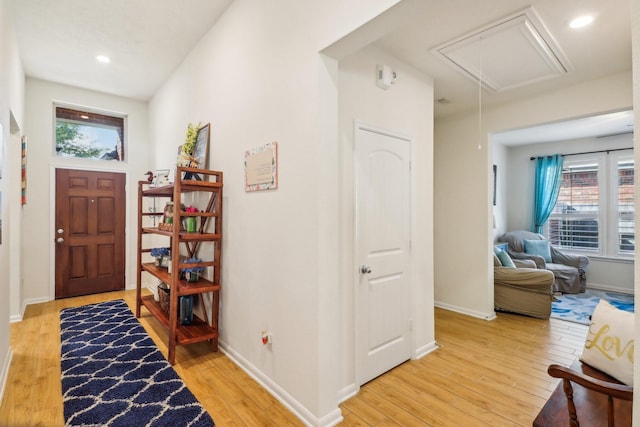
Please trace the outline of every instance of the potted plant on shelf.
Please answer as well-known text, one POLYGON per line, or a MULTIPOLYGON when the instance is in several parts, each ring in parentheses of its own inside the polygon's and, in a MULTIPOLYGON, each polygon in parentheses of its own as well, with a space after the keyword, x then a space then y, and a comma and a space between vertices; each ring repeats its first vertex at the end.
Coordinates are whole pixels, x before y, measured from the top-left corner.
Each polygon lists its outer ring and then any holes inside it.
MULTIPOLYGON (((196 217, 192 216, 188 216, 185 221, 186 223, 186 231, 190 233, 194 233, 196 232, 197 222, 196 217)), ((199 209, 192 206, 188 206, 185 211, 188 213, 195 213, 199 212, 199 209)))
MULTIPOLYGON (((202 272, 204 271, 204 267, 200 266, 195 266, 193 267, 189 267, 182 270, 185 276, 186 282, 194 282, 198 281, 202 272)), ((197 258, 191 258, 187 260, 186 259, 185 263, 190 264, 197 264, 202 263, 202 260, 197 258)))
POLYGON ((165 267, 169 259, 170 251, 168 247, 162 247, 160 248, 153 248, 150 250, 151 256, 155 258, 155 266, 165 267))

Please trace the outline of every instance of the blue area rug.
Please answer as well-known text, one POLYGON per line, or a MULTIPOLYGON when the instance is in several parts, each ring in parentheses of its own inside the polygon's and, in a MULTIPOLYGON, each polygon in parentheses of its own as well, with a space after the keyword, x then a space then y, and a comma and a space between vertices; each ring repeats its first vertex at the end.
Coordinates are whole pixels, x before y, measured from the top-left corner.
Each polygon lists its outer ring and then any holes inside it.
POLYGON ((591 316, 600 299, 603 299, 620 309, 625 311, 634 312, 634 296, 632 295, 591 289, 587 289, 585 293, 556 295, 555 300, 552 304, 552 312, 550 317, 582 324, 589 325, 591 316))
POLYGON ((180 378, 159 350, 123 300, 117 300, 61 310, 61 358, 64 417, 67 426, 101 426, 120 427, 143 426, 182 426, 205 427, 214 426, 214 422, 180 378))

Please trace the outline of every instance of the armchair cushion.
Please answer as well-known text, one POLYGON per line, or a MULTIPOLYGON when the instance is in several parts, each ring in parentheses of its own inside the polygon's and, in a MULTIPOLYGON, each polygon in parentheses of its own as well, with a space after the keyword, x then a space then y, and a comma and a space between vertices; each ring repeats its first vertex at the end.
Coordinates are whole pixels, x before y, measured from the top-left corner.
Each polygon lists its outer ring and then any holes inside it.
POLYGON ((525 253, 534 255, 538 255, 542 257, 547 263, 551 263, 552 261, 551 253, 550 248, 550 244, 548 240, 531 240, 525 239, 524 242, 525 253))
POLYGON ((627 312, 616 308, 604 300, 600 300, 594 311, 583 351, 580 360, 608 374, 627 385, 633 386, 634 330, 634 313, 627 312))
POLYGON ((519 259, 514 259, 512 260, 517 268, 527 268, 536 269, 537 267, 535 261, 527 259, 517 260, 519 259))

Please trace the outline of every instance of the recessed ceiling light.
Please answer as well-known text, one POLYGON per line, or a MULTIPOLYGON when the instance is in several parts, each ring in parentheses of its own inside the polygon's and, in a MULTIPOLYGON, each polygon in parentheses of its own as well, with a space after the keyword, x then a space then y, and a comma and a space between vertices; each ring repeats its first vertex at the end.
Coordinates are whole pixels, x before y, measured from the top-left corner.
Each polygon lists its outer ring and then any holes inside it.
POLYGON ((589 25, 594 21, 594 17, 590 15, 584 15, 586 16, 581 16, 574 19, 570 22, 569 27, 575 29, 582 28, 589 25))
POLYGON ((105 55, 97 55, 96 58, 96 60, 102 63, 110 63, 110 61, 111 61, 109 57, 105 55))

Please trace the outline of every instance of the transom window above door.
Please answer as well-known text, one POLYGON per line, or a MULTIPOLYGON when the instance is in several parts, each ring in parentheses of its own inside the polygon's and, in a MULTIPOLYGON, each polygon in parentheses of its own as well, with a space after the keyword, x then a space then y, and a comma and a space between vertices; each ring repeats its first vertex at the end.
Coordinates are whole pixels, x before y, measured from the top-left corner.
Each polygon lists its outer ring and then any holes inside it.
POLYGON ((124 117, 112 116, 89 111, 84 111, 56 105, 55 110, 56 117, 55 130, 55 151, 58 156, 102 160, 124 161, 125 157, 124 122, 124 117))

